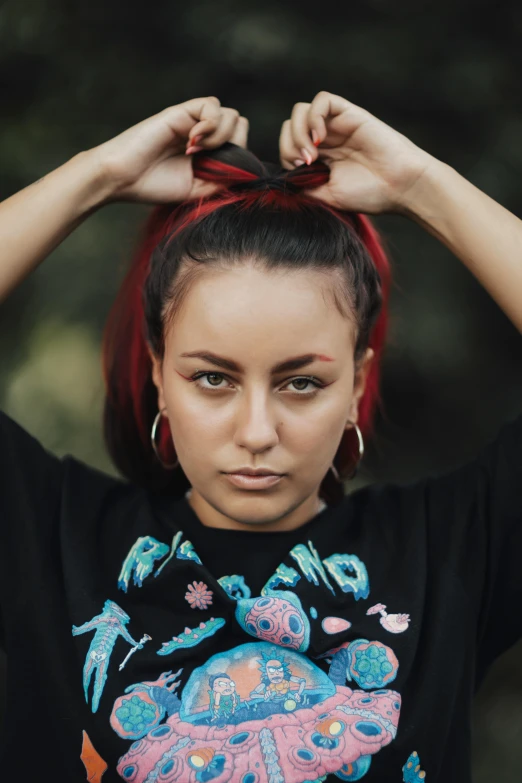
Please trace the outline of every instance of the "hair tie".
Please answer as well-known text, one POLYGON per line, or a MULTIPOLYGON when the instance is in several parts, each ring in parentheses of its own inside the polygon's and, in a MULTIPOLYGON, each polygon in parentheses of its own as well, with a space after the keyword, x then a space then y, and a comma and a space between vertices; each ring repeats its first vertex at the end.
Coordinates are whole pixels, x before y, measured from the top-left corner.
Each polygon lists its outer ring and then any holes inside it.
POLYGON ((280 175, 261 177, 246 181, 237 182, 227 186, 228 190, 235 192, 253 192, 265 190, 277 190, 286 193, 298 194, 302 192, 303 188, 290 180, 286 174, 282 176, 280 175))

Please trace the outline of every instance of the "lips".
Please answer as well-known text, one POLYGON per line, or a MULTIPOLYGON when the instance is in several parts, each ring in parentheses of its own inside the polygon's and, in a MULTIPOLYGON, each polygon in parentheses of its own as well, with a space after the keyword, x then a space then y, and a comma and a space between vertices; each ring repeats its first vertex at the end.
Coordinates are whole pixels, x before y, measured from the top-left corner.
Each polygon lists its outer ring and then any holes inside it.
POLYGON ((247 489, 266 489, 277 484, 281 481, 282 476, 277 474, 261 475, 254 476, 246 474, 237 473, 235 474, 224 474, 229 482, 240 488, 247 489))
POLYGON ((244 469, 242 469, 235 471, 230 471, 227 475, 246 475, 254 477, 261 476, 265 476, 284 475, 277 472, 268 470, 257 471, 244 469))

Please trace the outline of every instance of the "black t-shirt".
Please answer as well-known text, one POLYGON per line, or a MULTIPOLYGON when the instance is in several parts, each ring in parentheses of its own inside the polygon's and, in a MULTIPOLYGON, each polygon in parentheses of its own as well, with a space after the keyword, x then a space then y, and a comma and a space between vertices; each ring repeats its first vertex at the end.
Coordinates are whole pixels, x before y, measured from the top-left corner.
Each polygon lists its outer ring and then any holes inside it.
POLYGON ((1 778, 25 783, 33 780, 156 783, 188 782, 287 783, 344 780, 445 783, 470 781, 470 718, 472 697, 490 662, 522 636, 522 416, 507 424, 470 464, 407 484, 375 484, 352 492, 338 506, 326 508, 296 531, 276 533, 219 530, 203 527, 187 500, 162 497, 105 474, 69 456, 58 460, 5 414, 0 414, 0 582, 2 635, 8 661, 7 708, 0 760, 1 778))

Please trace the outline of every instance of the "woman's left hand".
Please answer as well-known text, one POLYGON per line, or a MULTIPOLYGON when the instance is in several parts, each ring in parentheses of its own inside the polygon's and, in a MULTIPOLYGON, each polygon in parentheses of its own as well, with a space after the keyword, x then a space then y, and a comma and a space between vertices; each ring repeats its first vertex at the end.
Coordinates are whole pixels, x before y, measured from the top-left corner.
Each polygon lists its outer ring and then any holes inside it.
POLYGON ((310 103, 295 103, 290 119, 283 123, 279 143, 281 165, 288 170, 296 168, 308 152, 308 163, 320 159, 330 167, 330 182, 304 193, 342 210, 374 214, 404 211, 408 195, 429 167, 439 161, 417 146, 401 133, 393 129, 366 110, 335 94, 321 90, 310 103), (314 146, 312 132, 314 130, 319 146, 314 146))

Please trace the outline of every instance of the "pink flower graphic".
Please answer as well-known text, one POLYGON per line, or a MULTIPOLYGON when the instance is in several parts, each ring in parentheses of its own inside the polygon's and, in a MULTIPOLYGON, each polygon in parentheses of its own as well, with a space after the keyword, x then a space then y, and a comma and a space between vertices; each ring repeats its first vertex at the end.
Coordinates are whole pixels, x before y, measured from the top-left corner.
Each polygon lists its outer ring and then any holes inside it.
POLYGON ((199 582, 194 581, 191 585, 188 585, 188 591, 185 595, 185 598, 192 608, 205 609, 212 604, 213 591, 209 590, 206 584, 201 581, 199 582))

